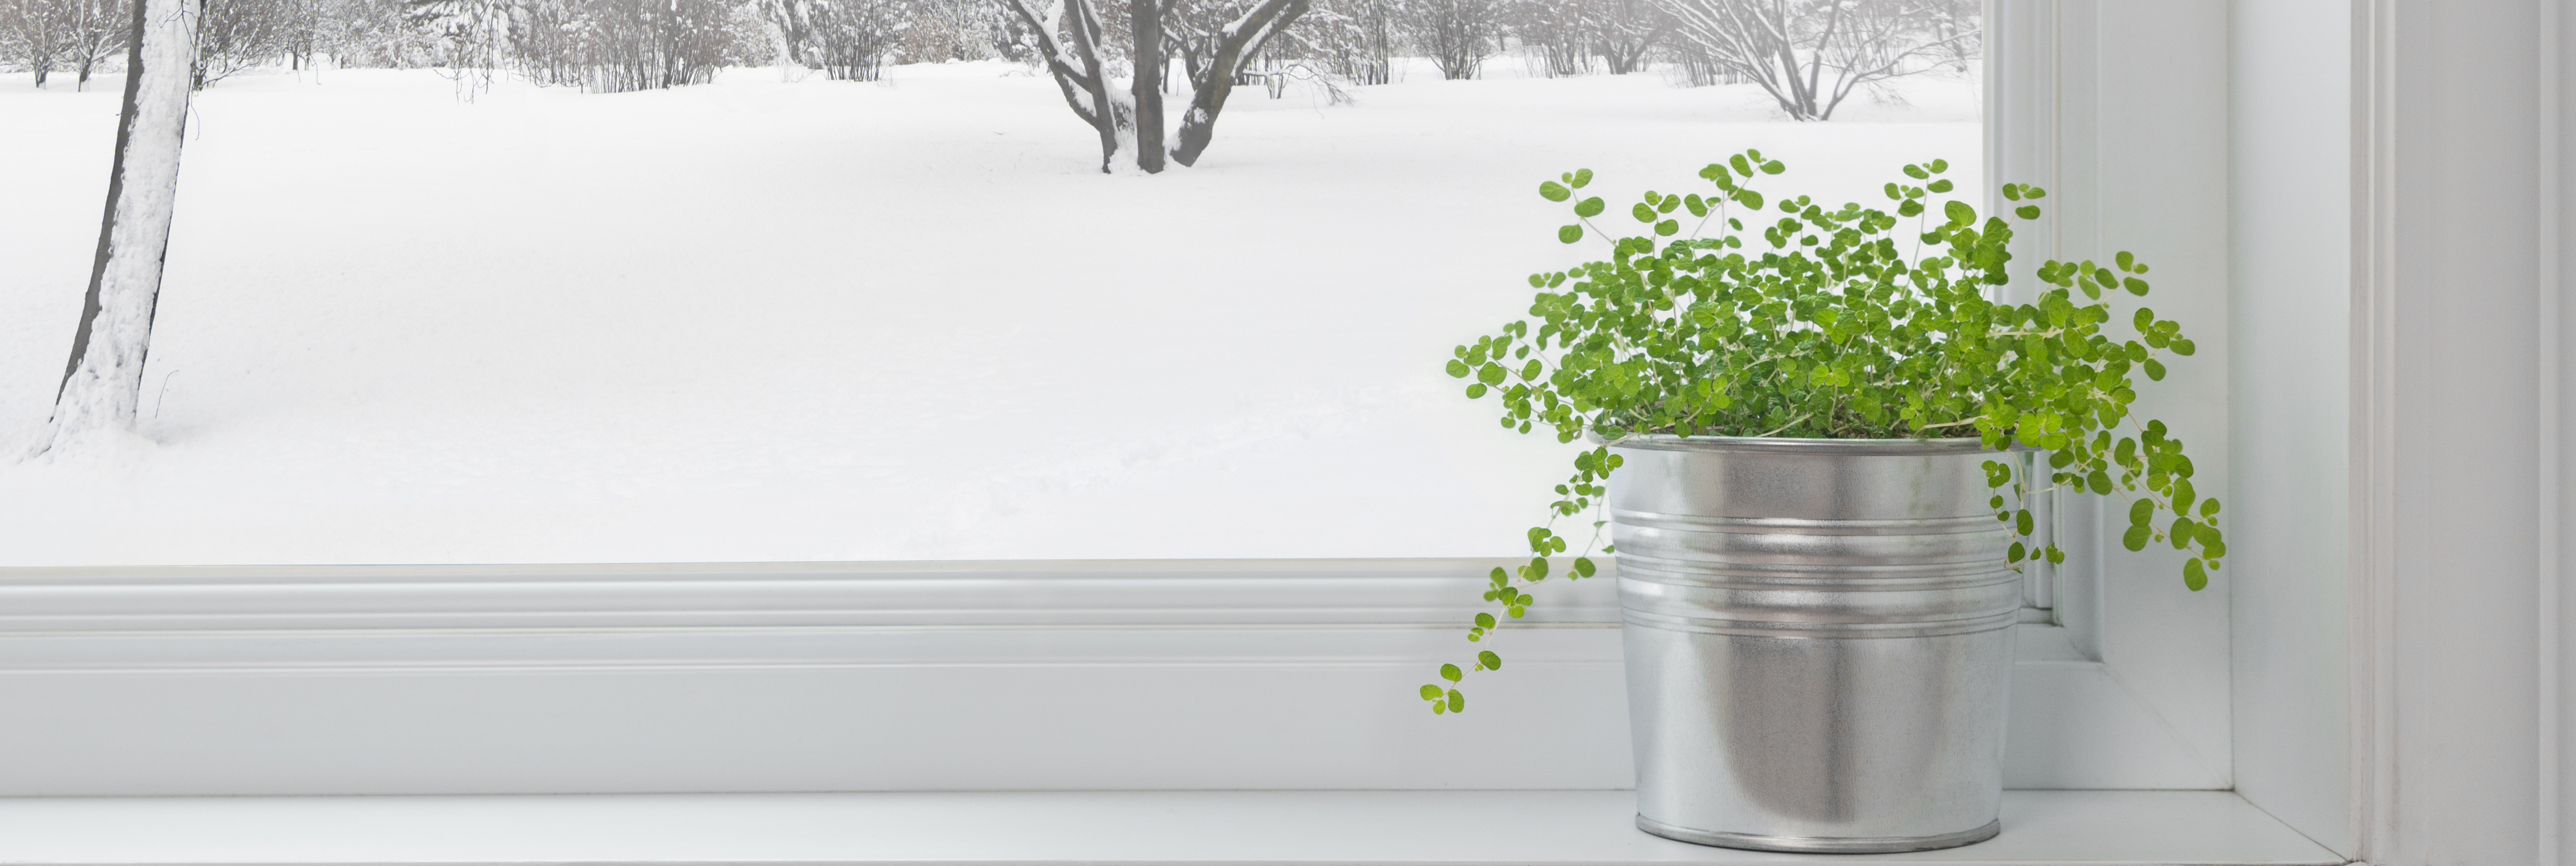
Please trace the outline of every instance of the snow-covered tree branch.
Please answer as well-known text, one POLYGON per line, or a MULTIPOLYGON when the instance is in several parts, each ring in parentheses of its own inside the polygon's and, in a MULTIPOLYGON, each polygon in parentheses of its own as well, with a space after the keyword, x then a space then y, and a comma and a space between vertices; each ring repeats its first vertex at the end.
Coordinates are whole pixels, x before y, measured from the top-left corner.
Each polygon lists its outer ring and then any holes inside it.
POLYGON ((1201 31, 1190 26, 1192 16, 1175 0, 1129 0, 1126 25, 1131 37, 1128 87, 1122 90, 1110 73, 1110 51, 1098 9, 1088 0, 1005 0, 1010 13, 1035 36, 1037 54, 1059 86, 1073 112, 1100 133, 1104 171, 1109 171, 1123 153, 1133 153, 1137 166, 1150 173, 1163 170, 1165 156, 1185 166, 1194 165, 1212 139, 1214 125, 1234 87, 1262 47, 1307 13, 1313 0, 1261 0, 1219 25, 1201 31), (1169 135, 1163 110, 1162 72, 1171 47, 1179 48, 1192 95, 1176 135, 1169 135))
POLYGON ((1263 0, 1239 18, 1213 34, 1195 34, 1191 40, 1201 46, 1205 67, 1190 70, 1194 90, 1190 108, 1184 117, 1172 158, 1183 165, 1193 165, 1212 139, 1214 126, 1232 89, 1260 49, 1310 9, 1311 0, 1263 0))

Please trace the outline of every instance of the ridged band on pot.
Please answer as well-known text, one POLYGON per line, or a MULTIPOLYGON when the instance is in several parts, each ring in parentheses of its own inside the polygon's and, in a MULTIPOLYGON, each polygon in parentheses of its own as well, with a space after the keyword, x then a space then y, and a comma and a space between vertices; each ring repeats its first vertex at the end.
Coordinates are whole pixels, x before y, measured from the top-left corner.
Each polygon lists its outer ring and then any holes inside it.
POLYGON ((1905 851, 1968 844, 1994 835, 2000 804, 2003 725, 2021 578, 2004 560, 2010 530, 1995 518, 1982 464, 2003 457, 1974 440, 1825 440, 1647 436, 1612 443, 1624 463, 1611 480, 1609 498, 1617 556, 1642 829, 1701 844, 1789 851, 1905 851))

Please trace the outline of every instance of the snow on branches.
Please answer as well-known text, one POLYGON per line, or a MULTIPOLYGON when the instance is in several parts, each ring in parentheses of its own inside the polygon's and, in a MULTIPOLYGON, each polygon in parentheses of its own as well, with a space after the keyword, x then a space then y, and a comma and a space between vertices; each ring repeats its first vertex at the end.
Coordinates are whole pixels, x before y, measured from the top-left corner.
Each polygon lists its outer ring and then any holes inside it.
POLYGON ((1110 171, 1122 154, 1133 153, 1137 165, 1148 173, 1161 171, 1165 155, 1185 166, 1194 164, 1213 138, 1214 125, 1234 87, 1242 81, 1261 49, 1312 9, 1312 0, 1255 0, 1239 7, 1189 5, 1187 0, 1131 0, 1126 9, 1129 39, 1124 58, 1118 56, 1100 9, 1090 0, 1004 0, 1008 10, 1033 37, 1036 51, 1076 115, 1094 128, 1101 140, 1103 172, 1110 171), (1163 124, 1161 71, 1172 48, 1180 52, 1192 96, 1175 135, 1163 124), (1126 59, 1129 87, 1119 88, 1112 62, 1126 59))

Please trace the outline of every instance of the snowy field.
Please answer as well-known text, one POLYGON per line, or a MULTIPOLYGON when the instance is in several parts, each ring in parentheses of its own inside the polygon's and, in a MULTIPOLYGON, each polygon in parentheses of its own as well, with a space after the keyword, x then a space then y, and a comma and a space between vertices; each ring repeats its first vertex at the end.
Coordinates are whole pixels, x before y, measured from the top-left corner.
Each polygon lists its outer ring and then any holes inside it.
POLYGON ((1698 167, 1750 146, 1791 163, 1765 190, 1869 202, 1901 163, 1941 157, 1974 189, 1980 152, 1974 84, 1960 79, 1908 81, 1902 105, 1855 100, 1829 124, 1788 124, 1752 86, 1681 88, 1654 74, 1530 80, 1516 59, 1493 60, 1490 80, 1443 82, 1425 64, 1338 107, 1307 91, 1238 90, 1200 167, 1102 176, 1095 141, 1047 80, 1001 62, 898 67, 872 85, 741 68, 706 86, 611 96, 501 82, 467 102, 435 71, 240 74, 198 96, 143 399, 141 436, 97 453, 18 459, 41 429, 69 349, 97 237, 121 80, 35 91, 26 75, 0 76, 0 564, 546 562, 1513 555, 1565 471, 1570 446, 1506 433, 1441 370, 1451 350, 1527 307, 1526 274, 1596 257, 1605 247, 1556 243, 1562 213, 1533 190, 1558 172, 1590 166, 1616 218, 1639 190, 1699 190, 1698 167))

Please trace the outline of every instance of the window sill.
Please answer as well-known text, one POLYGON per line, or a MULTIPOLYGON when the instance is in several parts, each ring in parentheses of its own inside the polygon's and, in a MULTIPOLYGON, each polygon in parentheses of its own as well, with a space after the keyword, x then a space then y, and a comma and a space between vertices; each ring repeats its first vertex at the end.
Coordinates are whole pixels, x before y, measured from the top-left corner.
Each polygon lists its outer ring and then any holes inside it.
POLYGON ((815 863, 1643 863, 1752 863, 1868 859, 1960 863, 2215 864, 2341 864, 2339 858, 2229 792, 2141 791, 2013 791, 2006 796, 2001 837, 1965 848, 1873 857, 1768 854, 1688 845, 1647 835, 1631 827, 1633 797, 1628 791, 1448 792, 1114 792, 150 798, 28 798, 0 800, 0 861, 15 863, 815 863))
MULTIPOLYGON (((1411 696, 1436 668, 1473 648, 1462 633, 1493 560, 1291 560, 955 563, 0 569, 0 677, 13 709, 0 718, 0 796, 385 795, 964 790, 1605 790, 1632 786, 1615 582, 1599 578, 1556 586, 1501 644, 1514 670, 1476 685, 1477 713, 1434 718, 1411 696)), ((2112 664, 2086 659, 2057 627, 2026 624, 2013 688, 2006 784, 2033 789, 2228 789, 2225 753, 2197 749, 2112 664)))

